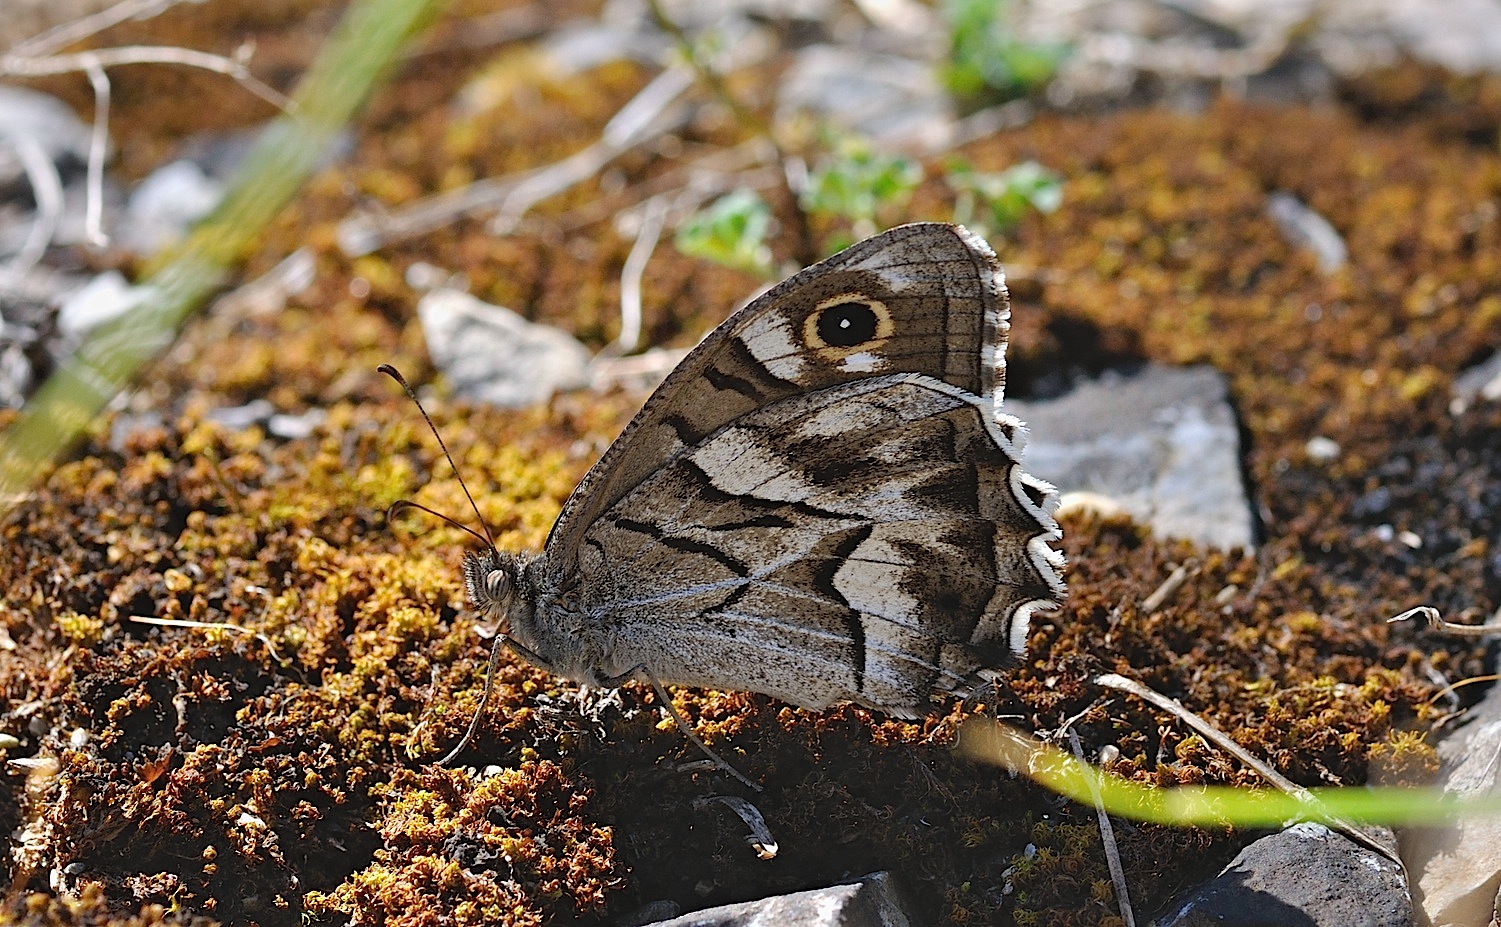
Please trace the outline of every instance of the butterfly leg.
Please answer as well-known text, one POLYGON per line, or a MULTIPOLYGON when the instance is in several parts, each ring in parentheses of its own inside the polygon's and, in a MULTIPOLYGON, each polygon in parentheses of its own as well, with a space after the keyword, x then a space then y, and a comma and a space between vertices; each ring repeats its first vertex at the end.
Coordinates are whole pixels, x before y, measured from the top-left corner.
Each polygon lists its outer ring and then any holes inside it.
POLYGON ((645 663, 641 663, 612 678, 600 680, 600 686, 615 687, 642 676, 649 682, 679 730, 717 766, 743 784, 758 792, 764 791, 762 787, 741 773, 707 746, 679 713, 665 687, 645 663))

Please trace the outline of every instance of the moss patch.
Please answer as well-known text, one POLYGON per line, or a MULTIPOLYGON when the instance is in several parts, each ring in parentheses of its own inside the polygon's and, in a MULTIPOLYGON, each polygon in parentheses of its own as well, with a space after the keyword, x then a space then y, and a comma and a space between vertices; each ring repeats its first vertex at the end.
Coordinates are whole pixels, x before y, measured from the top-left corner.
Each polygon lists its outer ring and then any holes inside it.
MULTIPOLYGON (((394 361, 419 381, 428 371, 404 273, 418 259, 469 274, 475 291, 601 344, 614 334, 619 266, 629 247, 609 226, 609 204, 677 167, 667 153, 638 153, 501 240, 472 220, 360 260, 337 254, 332 225, 369 197, 390 205, 576 151, 650 75, 631 64, 550 80, 461 114, 452 93, 476 73, 502 91, 525 67, 461 55, 418 60, 370 112, 349 162, 327 172, 285 216, 251 274, 298 245, 314 251, 319 282, 283 312, 210 315, 199 321, 123 412, 0 523, 0 629, 13 646, 0 664, 0 731, 16 738, 0 788, 0 829, 25 836, 3 859, 7 918, 32 923, 119 921, 526 923, 614 919, 662 898, 690 908, 820 885, 875 869, 894 869, 931 921, 1036 924, 1103 923, 1113 908, 1093 813, 950 752, 961 709, 909 724, 848 707, 816 715, 743 693, 679 692, 679 706, 713 745, 768 789, 753 797, 783 849, 772 862, 753 857, 740 819, 705 797, 734 788, 720 776, 678 768, 699 759, 640 687, 581 707, 574 689, 508 657, 467 762, 484 773, 431 766, 460 736, 480 698, 487 644, 461 607, 459 531, 406 516, 388 527, 384 508, 407 496, 463 519, 464 498, 413 411, 373 366, 394 361), (315 435, 289 443, 205 424, 206 410, 264 396, 281 411, 328 410, 315 435), (133 615, 234 625, 207 630, 136 623, 133 615)), ((989 706, 1038 730, 1072 718, 1087 745, 1119 747, 1113 773, 1159 784, 1254 781, 1188 731, 1087 681, 1103 669, 1132 675, 1188 704, 1305 785, 1417 780, 1431 769, 1437 683, 1481 672, 1478 650, 1382 623, 1413 603, 1478 621, 1501 602, 1500 407, 1483 404, 1452 417, 1447 390, 1457 371, 1501 348, 1501 156, 1482 137, 1489 89, 1403 72, 1350 89, 1347 105, 1317 110, 1221 104, 1204 113, 1051 117, 963 152, 981 170, 1033 157, 1067 177, 1064 207, 998 243, 1015 291, 1010 388, 1021 393, 1127 358, 1216 365, 1228 375, 1245 430, 1247 467, 1267 541, 1255 554, 1210 552, 1152 538, 1130 523, 1081 519, 1065 525, 1072 595, 989 706), (1352 264, 1330 277, 1281 239, 1264 209, 1270 190, 1293 191, 1346 235, 1352 264), (1139 604, 1179 564, 1191 571, 1179 595, 1151 613, 1139 604), (1342 455, 1322 464, 1304 450, 1314 435, 1337 441, 1342 455)), ((565 395, 541 411, 499 412, 433 402, 433 412, 502 547, 539 545, 567 492, 640 403, 641 395, 565 395)), ((1224 862, 1250 835, 1149 826, 1120 829, 1138 910, 1149 910, 1224 862)), ((649 338, 683 347, 725 315, 748 281, 660 250, 645 282, 649 338)), ((948 205, 937 186, 920 190, 910 218, 943 218, 948 205)), ((720 125, 691 127, 701 140, 734 133, 720 125)))

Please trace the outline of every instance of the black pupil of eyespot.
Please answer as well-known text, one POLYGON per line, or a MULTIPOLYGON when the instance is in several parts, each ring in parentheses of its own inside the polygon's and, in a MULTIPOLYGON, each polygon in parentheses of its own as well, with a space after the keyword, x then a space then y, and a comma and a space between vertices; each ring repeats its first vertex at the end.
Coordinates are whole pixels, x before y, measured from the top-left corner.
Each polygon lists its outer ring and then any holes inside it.
POLYGON ((876 335, 877 315, 867 303, 847 302, 830 306, 822 311, 817 323, 818 334, 825 344, 834 347, 853 347, 873 339, 876 335))

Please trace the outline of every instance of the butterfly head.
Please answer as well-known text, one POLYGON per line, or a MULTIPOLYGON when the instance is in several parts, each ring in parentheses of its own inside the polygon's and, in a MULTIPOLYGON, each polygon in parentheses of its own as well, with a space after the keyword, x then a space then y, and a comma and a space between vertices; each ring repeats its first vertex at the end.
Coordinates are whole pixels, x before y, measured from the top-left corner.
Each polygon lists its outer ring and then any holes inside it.
POLYGON ((498 620, 497 643, 503 642, 532 664, 553 673, 580 681, 593 682, 600 676, 590 668, 594 665, 591 656, 577 646, 570 635, 556 627, 538 608, 539 573, 544 560, 533 554, 513 554, 492 548, 464 555, 463 570, 471 606, 489 618, 498 620))
POLYGON ((491 548, 483 551, 466 553, 463 562, 463 572, 471 606, 486 616, 500 621, 499 634, 508 635, 518 624, 525 626, 529 624, 534 605, 533 597, 527 594, 524 576, 527 558, 491 548))

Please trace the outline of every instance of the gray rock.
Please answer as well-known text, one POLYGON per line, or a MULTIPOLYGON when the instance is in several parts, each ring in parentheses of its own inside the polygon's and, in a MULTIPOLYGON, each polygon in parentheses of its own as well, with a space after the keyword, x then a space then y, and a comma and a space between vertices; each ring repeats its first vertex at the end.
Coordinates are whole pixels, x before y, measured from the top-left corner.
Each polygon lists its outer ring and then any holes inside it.
POLYGON ((55 97, 22 87, 0 84, 0 140, 6 143, 0 145, 0 185, 9 185, 20 180, 23 172, 18 156, 13 147, 17 138, 28 138, 54 163, 71 160, 80 165, 86 161, 91 135, 89 127, 81 121, 65 103, 55 97))
MULTIPOLYGON (((1492 923, 1501 879, 1501 819, 1483 814, 1456 815, 1431 827, 1405 829, 1400 835, 1402 855, 1410 870, 1416 901, 1425 918, 1433 924, 1478 925, 1492 923)), ((1501 770, 1497 769, 1496 758, 1501 752, 1501 689, 1492 688, 1485 698, 1467 713, 1467 723, 1437 745, 1442 767, 1437 784, 1446 793, 1459 797, 1495 799, 1501 792, 1501 770)))
POLYGON ((0 265, 0 286, 15 287, 17 273, 29 270, 41 257, 47 245, 59 242, 73 243, 82 240, 85 196, 81 180, 90 142, 90 131, 63 102, 50 96, 23 88, 0 85, 0 260, 11 259, 17 266, 0 265))
POLYGON ((210 212, 222 199, 223 185, 209 177, 196 163, 186 160, 177 160, 157 169, 140 183, 130 195, 126 207, 126 216, 119 229, 119 243, 136 254, 150 254, 181 239, 192 224, 210 212))
POLYGON ((1462 73, 1501 70, 1501 3, 1496 0, 1448 0, 1442 4, 1423 0, 1185 0, 1177 5, 1187 12, 1244 35, 1272 33, 1291 36, 1304 31, 1301 43, 1346 74, 1410 57, 1462 73))
MULTIPOLYGON (((712 44, 715 69, 725 74, 752 60, 759 60, 775 48, 767 23, 823 24, 831 14, 831 0, 718 0, 712 4, 694 0, 664 0, 660 4, 666 17, 688 36, 713 35, 712 42, 701 43, 698 53, 703 55, 712 44)), ((575 74, 613 61, 631 60, 660 65, 673 56, 677 41, 657 27, 648 5, 640 0, 608 0, 597 17, 578 18, 550 29, 537 46, 548 63, 563 74, 575 74)))
POLYGON ((1478 402, 1492 402, 1501 401, 1501 350, 1487 360, 1467 369, 1454 379, 1451 390, 1450 413, 1458 416, 1478 402))
POLYGON ((1216 877, 1170 908, 1171 913, 1154 923, 1159 927, 1349 927, 1411 927, 1415 922, 1412 902, 1402 870, 1394 861, 1319 824, 1301 823, 1250 844, 1216 877))
POLYGON ((153 294, 151 288, 132 286, 118 271, 110 270, 100 274, 63 300, 58 311, 58 328, 68 336, 80 336, 101 325, 119 318, 150 299, 153 294))
POLYGON ((867 876, 856 882, 698 911, 655 923, 652 927, 904 927, 916 923, 889 873, 879 872, 867 876))
POLYGON ((458 397, 501 407, 519 407, 546 402, 554 392, 588 386, 589 351, 569 334, 548 326, 533 324, 508 309, 487 304, 465 292, 441 288, 425 295, 418 303, 418 313, 431 357, 458 397))
POLYGON ((278 413, 270 402, 262 397, 240 406, 215 408, 207 413, 206 418, 232 430, 243 430, 256 426, 263 427, 268 435, 287 440, 298 440, 308 437, 327 417, 326 410, 314 408, 300 414, 278 413))
POLYGON ((680 914, 682 910, 681 906, 674 901, 662 899, 650 903, 634 911, 619 918, 615 923, 615 927, 648 927, 660 921, 675 917, 680 914))
POLYGON ((134 439, 151 431, 165 426, 165 419, 161 411, 148 410, 140 412, 127 411, 113 417, 110 422, 109 447, 119 453, 125 453, 128 446, 134 439))
POLYGON ((800 50, 778 85, 779 122, 787 120, 796 112, 805 112, 887 145, 918 144, 937 146, 956 132, 956 116, 949 96, 939 84, 932 62, 845 46, 817 45, 800 50))
POLYGON ((1254 544, 1254 521, 1241 475, 1239 436, 1224 377, 1211 367, 1178 368, 1150 365, 1130 375, 1112 374, 1081 385, 1058 399, 1035 401, 1005 400, 1002 409, 1028 423, 1031 435, 1022 460, 1026 471, 1059 487, 1066 507, 1084 495, 1103 498, 1163 536, 1177 537, 1220 548, 1249 547, 1254 544))
POLYGON ((1321 271, 1326 274, 1334 273, 1348 262, 1348 248, 1343 238, 1328 220, 1289 192, 1275 191, 1267 197, 1267 211, 1287 241, 1296 247, 1313 252, 1321 271))
POLYGON ((260 398, 239 406, 214 408, 206 414, 205 418, 231 430, 242 430, 266 423, 275 412, 274 406, 266 399, 260 398))
POLYGON ((0 342, 0 408, 19 408, 29 394, 33 380, 33 366, 20 344, 0 342))
POLYGON ((1373 11, 1369 0, 1344 0, 1340 5, 1352 19, 1364 14, 1364 21, 1380 24, 1399 53, 1437 64, 1461 74, 1501 71, 1501 3, 1496 0, 1451 0, 1438 4, 1417 0, 1385 0, 1373 11))
POLYGON ((1334 440, 1325 436, 1317 435, 1308 439, 1305 445, 1305 452, 1311 461, 1318 463, 1330 463, 1338 459, 1342 452, 1341 446, 1334 440))
POLYGON ((309 437, 327 418, 326 410, 315 408, 299 414, 278 413, 270 416, 266 424, 267 431, 271 436, 287 440, 300 440, 309 437))
POLYGON ((1337 76, 1351 76, 1416 58, 1460 73, 1501 72, 1501 0, 1220 0, 1097 0, 1093 2, 1008 4, 1007 35, 1021 42, 1064 43, 1070 50, 1048 92, 1055 103, 1070 104, 1101 97, 1119 98, 1135 92, 1147 99, 1166 99, 1184 106, 1203 106, 1233 83, 1232 93, 1284 102, 1330 100, 1336 92, 1337 76), (1147 83, 1139 78, 1148 73, 1161 78, 1147 83))

